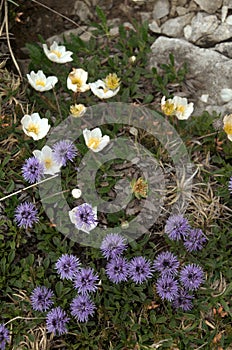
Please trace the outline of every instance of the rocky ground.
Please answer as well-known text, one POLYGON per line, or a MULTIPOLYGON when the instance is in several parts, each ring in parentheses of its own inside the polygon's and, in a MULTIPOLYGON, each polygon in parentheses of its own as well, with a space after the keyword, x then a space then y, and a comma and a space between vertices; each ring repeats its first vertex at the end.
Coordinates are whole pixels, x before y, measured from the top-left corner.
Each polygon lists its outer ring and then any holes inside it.
POLYGON ((152 46, 152 56, 149 65, 159 67, 161 63, 167 63, 170 52, 174 54, 176 65, 180 66, 187 61, 189 72, 186 93, 190 99, 195 102, 195 114, 200 113, 205 110, 224 114, 232 110, 232 82, 230 78, 232 71, 232 0, 104 0, 70 0, 66 2, 57 0, 44 0, 40 3, 36 0, 25 1, 19 0, 17 9, 11 30, 13 34, 12 42, 18 60, 26 60, 25 42, 38 41, 38 34, 50 42, 55 39, 61 41, 64 34, 67 38, 71 31, 87 40, 91 34, 88 25, 90 21, 96 20, 96 6, 101 7, 106 14, 109 22, 113 27, 111 31, 112 35, 117 35, 117 27, 119 23, 125 23, 128 27, 135 19, 142 22, 148 21, 150 30, 154 35, 154 42, 152 46))

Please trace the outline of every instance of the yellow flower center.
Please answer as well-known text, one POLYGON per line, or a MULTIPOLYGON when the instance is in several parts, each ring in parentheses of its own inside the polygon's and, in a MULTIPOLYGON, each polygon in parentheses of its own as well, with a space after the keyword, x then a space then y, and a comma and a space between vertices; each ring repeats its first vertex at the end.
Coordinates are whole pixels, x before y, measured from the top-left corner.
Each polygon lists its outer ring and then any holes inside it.
POLYGON ((176 110, 176 111, 182 113, 180 114, 184 114, 186 108, 183 106, 181 105, 177 107, 176 110))
POLYGON ((230 123, 225 123, 223 128, 227 135, 232 135, 232 122, 228 122, 230 123))
POLYGON ((83 84, 83 82, 81 78, 80 77, 70 76, 69 76, 71 80, 72 84, 77 85, 77 88, 80 88, 83 84))
POLYGON ((175 108, 174 103, 170 102, 171 101, 166 101, 162 106, 161 104, 161 108, 165 115, 169 116, 173 114, 175 110, 175 108))
POLYGON ((55 54, 59 59, 62 55, 59 51, 55 50, 51 50, 50 52, 55 54))
POLYGON ((143 197, 146 197, 147 195, 148 188, 148 184, 141 178, 139 178, 134 184, 132 187, 132 192, 139 195, 143 197))
POLYGON ((40 86, 45 87, 46 84, 44 80, 36 80, 36 86, 40 86))
POLYGON ((37 136, 39 133, 39 129, 40 131, 39 125, 34 123, 32 123, 28 125, 27 130, 28 132, 32 132, 36 134, 37 136))
POLYGON ((44 161, 45 168, 47 169, 51 168, 52 164, 52 159, 50 158, 46 158, 44 161))
POLYGON ((107 88, 111 90, 113 90, 117 89, 120 84, 120 78, 118 78, 116 73, 111 73, 107 75, 104 81, 105 83, 107 88))
POLYGON ((90 148, 97 149, 98 145, 99 147, 100 141, 98 138, 93 137, 89 139, 87 146, 90 148))
POLYGON ((81 116, 84 111, 85 108, 84 105, 80 104, 74 104, 76 105, 71 105, 70 107, 70 111, 72 115, 76 117, 81 116))

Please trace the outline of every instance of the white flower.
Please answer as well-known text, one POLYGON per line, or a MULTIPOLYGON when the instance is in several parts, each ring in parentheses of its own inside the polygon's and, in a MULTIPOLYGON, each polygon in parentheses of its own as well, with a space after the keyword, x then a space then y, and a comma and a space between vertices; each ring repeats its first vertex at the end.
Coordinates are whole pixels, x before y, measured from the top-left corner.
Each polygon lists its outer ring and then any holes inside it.
POLYGON ((223 119, 223 124, 224 124, 223 128, 226 133, 229 140, 232 141, 232 114, 228 114, 230 115, 225 115, 225 117, 223 119))
POLYGON ((40 150, 35 150, 33 151, 33 155, 41 162, 42 162, 45 168, 44 174, 54 175, 55 174, 59 172, 62 165, 63 164, 58 164, 55 160, 54 156, 54 152, 52 150, 49 146, 45 145, 40 152, 40 150))
POLYGON ((22 128, 25 134, 31 137, 35 140, 39 140, 45 137, 50 129, 50 125, 48 123, 48 119, 46 118, 40 118, 39 113, 34 113, 31 115, 24 115, 24 116, 21 120, 22 128))
POLYGON ((66 51, 66 50, 65 46, 59 46, 55 40, 50 47, 50 49, 49 50, 46 44, 42 44, 45 55, 49 58, 47 59, 51 60, 52 62, 61 63, 61 64, 64 63, 70 62, 73 60, 71 56, 74 53, 70 51, 66 51))
POLYGON ((27 74, 27 77, 30 84, 34 89, 41 92, 51 90, 55 85, 58 81, 57 77, 56 76, 52 76, 46 77, 42 70, 40 70, 36 73, 33 71, 29 73, 31 74, 27 74))
POLYGON ((81 197, 82 193, 82 191, 80 189, 76 188, 71 191, 73 192, 71 192, 73 197, 77 199, 81 197))
POLYGON ((103 82, 105 81, 98 79, 100 80, 95 81, 95 83, 89 83, 90 88, 93 94, 97 96, 97 97, 101 99, 113 97, 114 96, 119 92, 120 86, 117 89, 113 90, 107 88, 105 83, 103 82))
POLYGON ((193 107, 193 103, 188 103, 187 98, 183 98, 178 96, 174 96, 173 101, 173 102, 175 106, 175 111, 174 113, 179 120, 185 120, 189 118, 192 113, 194 109, 193 107))
POLYGON ((161 109, 164 114, 168 116, 174 115, 175 109, 175 105, 173 101, 173 99, 168 99, 167 101, 165 96, 163 96, 161 100, 161 109))
POLYGON ((88 203, 84 203, 74 208, 70 211, 69 210, 69 215, 70 221, 74 224, 76 228, 87 233, 88 233, 96 227, 98 223, 97 218, 97 207, 93 207, 89 204, 88 203))
POLYGON ((223 89, 222 88, 220 94, 222 101, 226 102, 230 102, 228 101, 232 100, 232 89, 226 88, 223 89))
POLYGON ((76 105, 71 105, 70 108, 70 112, 72 116, 76 118, 76 117, 80 117, 83 116, 87 109, 83 104, 74 104, 76 105))
POLYGON ((81 68, 77 69, 73 68, 72 72, 70 73, 69 74, 67 80, 67 88, 73 91, 74 92, 84 92, 88 90, 90 88, 88 84, 86 84, 88 77, 88 72, 86 71, 81 68))
POLYGON ((110 141, 110 139, 108 135, 104 135, 102 138, 102 133, 100 129, 101 128, 96 128, 91 131, 87 129, 84 129, 83 132, 84 139, 87 146, 89 148, 94 152, 98 152, 102 150, 110 141))

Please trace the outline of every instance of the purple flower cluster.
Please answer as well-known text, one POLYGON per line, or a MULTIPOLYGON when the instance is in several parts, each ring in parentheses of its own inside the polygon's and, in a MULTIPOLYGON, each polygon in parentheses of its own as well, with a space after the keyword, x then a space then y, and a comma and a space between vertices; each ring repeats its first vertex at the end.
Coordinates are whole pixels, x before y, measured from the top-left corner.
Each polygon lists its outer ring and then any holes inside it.
POLYGON ((53 304, 54 303, 53 300, 51 300, 54 296, 54 295, 53 291, 43 286, 42 287, 38 286, 33 291, 30 298, 33 310, 40 311, 40 312, 47 311, 53 304))
POLYGON ((156 285, 156 289, 158 294, 162 300, 167 300, 172 302, 174 308, 180 308, 184 311, 190 310, 192 306, 193 295, 188 293, 197 290, 204 281, 204 275, 203 271, 201 267, 195 264, 189 264, 185 266, 178 272, 180 264, 176 256, 168 251, 159 254, 154 262, 154 269, 160 273, 160 276, 157 280, 156 285), (179 281, 177 278, 179 273, 179 281))
POLYGON ((190 252, 194 251, 198 251, 202 249, 207 240, 204 234, 201 229, 198 229, 192 228, 188 222, 188 220, 181 215, 172 215, 174 216, 170 216, 166 223, 164 231, 168 236, 171 240, 183 240, 186 250, 190 252))
POLYGON ((79 259, 74 256, 75 255, 63 254, 58 260, 55 265, 55 267, 57 271, 61 278, 62 279, 74 280, 73 279, 78 270, 80 266, 80 264, 79 259))
POLYGON ((5 325, 4 324, 0 324, 0 349, 3 350, 4 350, 7 342, 9 342, 10 338, 9 332, 5 325))
POLYGON ((73 161, 77 154, 77 150, 75 146, 72 141, 66 140, 62 140, 57 142, 53 145, 54 158, 57 163, 66 166, 67 162, 69 161, 73 161))
POLYGON ((20 228, 22 227, 27 229, 28 227, 31 228, 35 222, 36 223, 39 220, 37 215, 38 213, 36 208, 34 204, 30 202, 25 202, 18 205, 15 210, 15 214, 14 216, 17 224, 20 228))
POLYGON ((62 308, 58 306, 59 307, 54 308, 48 312, 46 319, 46 325, 48 332, 49 332, 60 335, 64 334, 68 332, 67 328, 67 324, 70 319, 62 308))
POLYGON ((126 240, 122 235, 115 233, 111 233, 106 235, 102 242, 100 249, 101 249, 103 255, 108 261, 106 265, 106 274, 110 281, 117 284, 121 282, 126 282, 129 278, 138 285, 146 281, 153 276, 152 275, 153 269, 150 262, 145 258, 141 256, 135 257, 128 261, 126 258, 122 257, 122 253, 127 249, 127 245, 126 240))
POLYGON ((44 167, 43 163, 38 160, 38 158, 34 157, 29 157, 25 162, 22 168, 22 174, 24 179, 28 182, 32 184, 40 181, 44 176, 44 167))

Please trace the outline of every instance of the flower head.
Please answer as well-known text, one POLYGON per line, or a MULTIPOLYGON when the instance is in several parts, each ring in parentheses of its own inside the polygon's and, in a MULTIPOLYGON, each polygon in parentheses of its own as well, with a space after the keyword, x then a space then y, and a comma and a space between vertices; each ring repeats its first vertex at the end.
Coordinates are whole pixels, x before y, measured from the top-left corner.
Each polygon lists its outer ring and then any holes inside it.
POLYGON ((188 234, 184 239, 184 245, 189 252, 201 250, 202 249, 204 244, 207 240, 201 229, 190 229, 189 233, 188 234))
POLYGON ((229 140, 232 141, 232 114, 228 114, 230 115, 225 115, 225 117, 223 119, 223 128, 225 132, 226 133, 229 140))
POLYGON ((152 277, 152 270, 151 263, 145 258, 141 256, 137 256, 139 257, 134 257, 129 263, 129 276, 136 284, 140 284, 144 282, 148 279, 152 277))
POLYGON ((36 157, 29 157, 25 162, 22 168, 22 174, 25 180, 32 184, 33 183, 39 182, 43 177, 44 175, 44 164, 39 161, 36 157))
POLYGON ((105 238, 103 240, 100 248, 104 257, 107 259, 115 258, 117 256, 121 255, 126 248, 127 248, 126 239, 122 236, 116 233, 109 233, 111 234, 107 234, 105 238))
POLYGON ((69 216, 72 223, 75 224, 76 228, 85 232, 88 233, 96 227, 98 222, 97 219, 97 208, 95 207, 93 208, 90 204, 86 203, 81 204, 81 205, 74 208, 70 211, 69 212, 69 216))
POLYGON ((199 288, 200 286, 204 281, 204 273, 202 269, 199 265, 195 264, 189 264, 182 268, 182 269, 180 273, 180 280, 185 289, 193 291, 199 288))
POLYGON ((97 283, 96 283, 99 279, 98 275, 94 273, 94 272, 93 268, 87 267, 89 268, 83 268, 78 271, 75 276, 74 281, 74 286, 78 291, 78 293, 83 294, 84 294, 97 291, 97 283))
POLYGON ((41 92, 51 90, 55 85, 58 81, 57 77, 56 76, 52 76, 46 77, 42 70, 40 70, 36 73, 33 71, 29 73, 31 74, 27 74, 27 77, 30 84, 34 89, 41 92))
POLYGON ((105 84, 106 88, 111 89, 109 90, 114 90, 118 88, 120 85, 120 77, 119 79, 116 73, 111 73, 109 74, 108 74, 104 80, 103 80, 105 84))
POLYGON ((148 185, 146 181, 142 178, 141 177, 136 180, 134 178, 131 183, 132 193, 134 193, 135 197, 139 199, 142 198, 146 198, 147 196, 148 189, 148 185))
POLYGON ((78 272, 80 265, 79 259, 74 256, 75 255, 63 254, 58 260, 55 265, 55 267, 61 278, 61 279, 65 279, 72 280, 74 279, 76 273, 78 272))
POLYGON ((80 117, 83 116, 87 109, 83 104, 74 104, 76 105, 71 105, 70 108, 70 112, 72 116, 76 118, 76 117, 80 117))
POLYGON ((87 129, 84 129, 83 132, 84 139, 87 146, 89 148, 94 152, 98 152, 102 150, 110 141, 110 139, 108 135, 106 135, 102 136, 102 133, 100 128, 96 128, 91 131, 87 129))
POLYGON ((44 286, 40 287, 41 286, 37 286, 33 291, 30 297, 32 308, 37 311, 42 311, 40 312, 46 311, 53 305, 53 301, 51 299, 54 295, 53 291, 52 291, 44 286))
POLYGON ((82 193, 82 191, 80 189, 76 188, 74 188, 71 193, 72 193, 72 196, 77 199, 81 197, 82 193))
POLYGON ((95 304, 93 302, 88 295, 80 295, 73 299, 70 306, 72 316, 74 316, 80 322, 87 322, 89 317, 93 315, 96 308, 95 304))
POLYGON ((163 276, 159 278, 158 277, 156 284, 156 288, 157 292, 161 298, 162 300, 166 299, 169 301, 171 301, 175 299, 178 295, 178 282, 171 276, 163 276))
POLYGON ((193 305, 192 300, 194 299, 193 295, 190 295, 186 290, 182 289, 180 289, 177 296, 174 298, 172 302, 172 306, 176 309, 180 308, 181 309, 184 311, 188 311, 192 309, 193 305))
POLYGON ((71 56, 74 53, 70 51, 66 51, 66 50, 65 46, 61 45, 59 46, 57 42, 55 40, 50 47, 50 49, 47 48, 49 47, 45 44, 42 45, 45 54, 48 58, 50 60, 53 62, 60 63, 62 63, 60 64, 70 62, 73 60, 71 56))
POLYGON ((57 142, 53 145, 54 159, 56 160, 57 164, 61 164, 64 166, 67 164, 68 160, 71 161, 75 158, 77 154, 77 150, 75 146, 72 141, 66 140, 62 140, 57 142))
POLYGON ((48 332, 52 332, 55 334, 61 335, 66 333, 68 332, 67 328, 67 324, 70 319, 67 315, 65 311, 60 307, 56 307, 49 311, 46 318, 46 325, 48 332))
POLYGON ((69 73, 67 80, 67 88, 71 90, 76 93, 77 92, 84 92, 90 89, 89 84, 86 84, 88 77, 88 72, 84 70, 81 68, 77 69, 73 68, 71 73, 69 73))
POLYGON ((173 101, 173 102, 175 106, 175 111, 174 113, 176 117, 180 120, 184 120, 188 119, 193 112, 194 109, 192 101, 191 103, 188 103, 187 98, 183 98, 178 96, 174 96, 173 101))
POLYGON ((232 194, 232 175, 229 180, 228 188, 230 193, 232 194))
POLYGON ((55 174, 59 172, 62 164, 57 162, 55 158, 55 155, 53 151, 49 146, 45 145, 40 152, 40 150, 35 150, 34 149, 33 154, 44 166, 44 174, 54 175, 55 174))
POLYGON ((128 272, 129 265, 128 261, 124 258, 120 256, 115 256, 117 257, 113 258, 107 262, 106 269, 106 274, 110 280, 114 283, 119 283, 123 281, 127 281, 129 270, 128 272))
POLYGON ((165 232, 171 240, 179 240, 187 236, 188 233, 190 229, 190 224, 189 226, 188 220, 181 215, 173 215, 168 218, 168 219, 165 226, 165 232))
POLYGON ((100 99, 105 99, 110 98, 116 95, 118 92, 120 88, 120 87, 114 90, 108 89, 105 84, 104 81, 100 80, 95 81, 97 82, 89 83, 90 88, 94 95, 95 95, 100 99))
POLYGON ((168 99, 167 101, 165 96, 163 96, 161 100, 161 109, 164 114, 168 116, 174 115, 175 109, 175 105, 172 99, 168 99))
POLYGON ((40 118, 39 113, 34 113, 31 115, 24 115, 24 116, 21 120, 22 128, 25 134, 28 136, 33 138, 33 140, 39 140, 45 137, 50 129, 50 125, 48 123, 48 119, 46 118, 40 118))
POLYGON ((176 256, 170 252, 168 251, 164 252, 163 252, 158 255, 154 262, 154 269, 160 273, 163 275, 161 276, 168 276, 168 275, 172 276, 177 274, 179 266, 179 262, 176 256))
POLYGON ((6 343, 10 341, 10 337, 9 332, 5 325, 4 324, 0 324, 0 349, 3 350, 5 349, 6 343))
POLYGON ((30 228, 32 227, 34 223, 35 223, 39 221, 38 215, 37 217, 38 212, 34 204, 30 202, 25 202, 20 204, 16 207, 14 218, 15 217, 16 224, 20 227, 22 227, 27 229, 29 226, 30 228))

